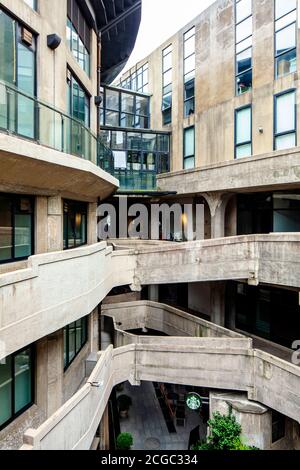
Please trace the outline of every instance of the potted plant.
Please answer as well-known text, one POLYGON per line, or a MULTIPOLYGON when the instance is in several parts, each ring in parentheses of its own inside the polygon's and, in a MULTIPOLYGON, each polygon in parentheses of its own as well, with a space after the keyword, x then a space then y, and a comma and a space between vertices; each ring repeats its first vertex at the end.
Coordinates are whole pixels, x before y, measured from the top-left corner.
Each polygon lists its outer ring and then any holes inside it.
POLYGON ((130 449, 133 444, 133 438, 131 433, 123 432, 117 437, 117 442, 116 442, 118 451, 119 450, 130 450, 130 449))
POLYGON ((120 418, 127 418, 129 409, 132 404, 132 398, 127 395, 123 394, 118 397, 117 400, 120 418))

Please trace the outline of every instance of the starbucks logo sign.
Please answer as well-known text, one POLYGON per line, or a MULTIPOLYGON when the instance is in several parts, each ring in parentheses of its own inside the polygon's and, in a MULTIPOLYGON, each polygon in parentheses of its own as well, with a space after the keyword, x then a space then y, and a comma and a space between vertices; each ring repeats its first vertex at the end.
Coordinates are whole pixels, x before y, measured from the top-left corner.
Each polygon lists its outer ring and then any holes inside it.
POLYGON ((196 393, 192 392, 193 393, 189 393, 186 397, 186 404, 188 408, 194 411, 196 411, 200 409, 202 405, 202 401, 200 395, 196 393))

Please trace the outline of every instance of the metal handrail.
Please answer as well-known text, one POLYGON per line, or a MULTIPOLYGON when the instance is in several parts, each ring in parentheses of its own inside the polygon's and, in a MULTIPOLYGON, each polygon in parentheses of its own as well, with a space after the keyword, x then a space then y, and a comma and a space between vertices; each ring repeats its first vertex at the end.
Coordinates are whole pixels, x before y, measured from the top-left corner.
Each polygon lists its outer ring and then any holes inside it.
POLYGON ((69 153, 81 158, 91 161, 102 167, 102 161, 101 156, 104 154, 111 159, 113 158, 112 151, 102 142, 100 138, 87 127, 82 121, 51 105, 38 99, 35 97, 4 81, 0 81, 0 128, 7 131, 8 133, 17 135, 66 153, 69 153), (46 110, 48 114, 43 118, 43 112, 46 110))

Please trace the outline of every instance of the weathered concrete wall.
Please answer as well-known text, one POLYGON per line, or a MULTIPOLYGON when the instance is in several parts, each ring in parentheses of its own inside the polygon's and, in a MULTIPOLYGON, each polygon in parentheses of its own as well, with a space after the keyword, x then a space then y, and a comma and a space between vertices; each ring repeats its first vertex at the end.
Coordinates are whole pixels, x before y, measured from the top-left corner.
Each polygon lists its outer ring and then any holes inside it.
POLYGON ((137 343, 114 350, 110 347, 103 352, 87 384, 37 430, 30 430, 26 432, 23 449, 89 449, 100 421, 103 415, 112 387, 117 384, 128 380, 133 384, 137 384, 141 381, 156 381, 168 383, 187 384, 216 389, 242 391, 247 392, 249 400, 255 400, 276 410, 295 420, 300 421, 300 397, 299 390, 300 372, 298 367, 284 362, 279 359, 251 348, 251 340, 235 338, 166 338, 136 337, 137 343))
POLYGON ((33 256, 28 260, 27 269, 23 269, 9 273, 0 275, 0 337, 6 346, 6 356, 42 338, 72 322, 79 319, 93 311, 113 287, 130 284, 133 282, 134 257, 127 251, 114 252, 104 243, 86 246, 74 250, 33 256))

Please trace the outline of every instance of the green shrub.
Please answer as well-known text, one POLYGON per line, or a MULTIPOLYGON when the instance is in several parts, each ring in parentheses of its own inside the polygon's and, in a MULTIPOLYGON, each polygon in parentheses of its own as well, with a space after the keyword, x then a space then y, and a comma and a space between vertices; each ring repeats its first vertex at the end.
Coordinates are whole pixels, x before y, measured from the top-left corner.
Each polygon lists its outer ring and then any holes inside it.
POLYGON ((119 435, 117 439, 117 449, 122 450, 129 450, 133 444, 133 438, 131 434, 125 432, 120 434, 119 435))
POLYGON ((213 415, 213 419, 209 420, 208 423, 210 430, 210 434, 206 442, 199 442, 194 448, 194 450, 213 450, 230 451, 234 450, 238 451, 245 450, 259 450, 253 447, 249 447, 243 443, 241 437, 242 429, 239 423, 237 422, 235 417, 230 412, 227 416, 221 415, 218 411, 213 415))

